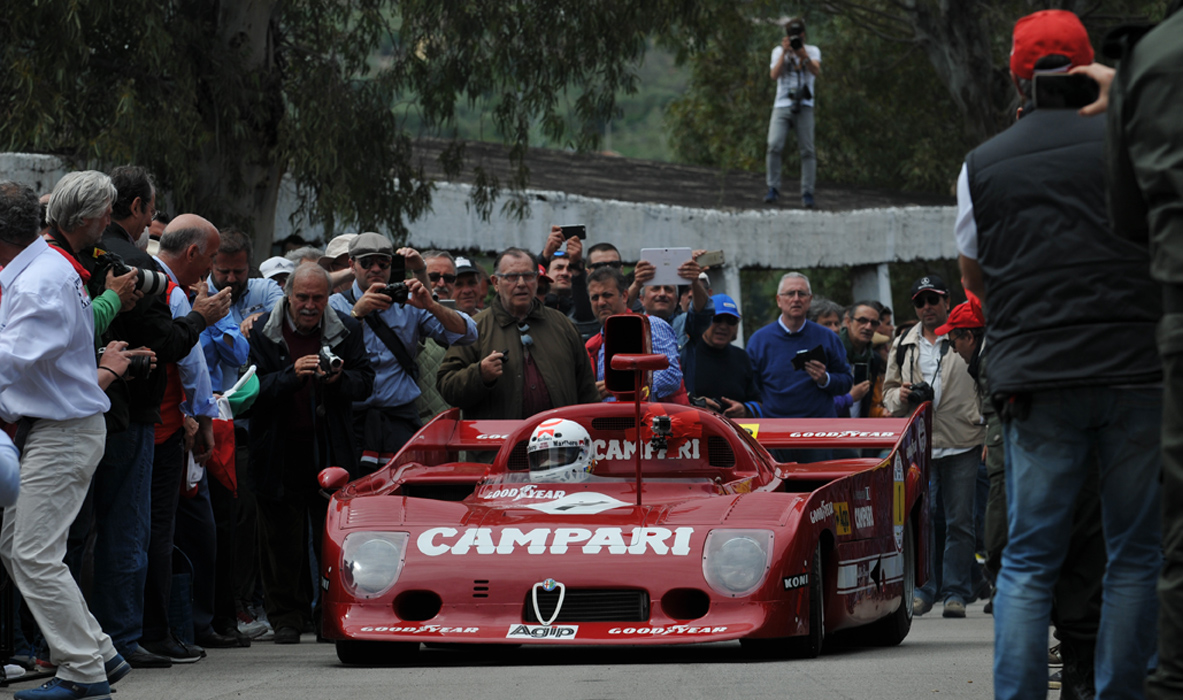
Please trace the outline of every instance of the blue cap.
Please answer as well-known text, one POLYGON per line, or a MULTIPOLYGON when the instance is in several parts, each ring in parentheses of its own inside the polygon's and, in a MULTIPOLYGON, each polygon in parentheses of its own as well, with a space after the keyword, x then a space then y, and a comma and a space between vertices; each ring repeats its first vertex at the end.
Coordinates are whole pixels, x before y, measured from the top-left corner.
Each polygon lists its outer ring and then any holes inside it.
POLYGON ((714 305, 714 311, 715 315, 720 315, 725 314, 734 316, 736 318, 741 318, 737 304, 730 296, 723 294, 712 295, 711 299, 714 305))

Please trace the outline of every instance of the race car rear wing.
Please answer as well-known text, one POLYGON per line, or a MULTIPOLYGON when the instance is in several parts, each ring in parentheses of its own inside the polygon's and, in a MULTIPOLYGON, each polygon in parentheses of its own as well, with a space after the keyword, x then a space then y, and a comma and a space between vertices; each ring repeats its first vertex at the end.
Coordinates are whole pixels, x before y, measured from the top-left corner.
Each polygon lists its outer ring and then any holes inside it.
POLYGON ((833 448, 856 449, 889 449, 894 447, 903 435, 910 421, 910 417, 899 418, 863 419, 809 418, 774 419, 740 419, 737 423, 746 430, 766 449, 826 449, 833 448))

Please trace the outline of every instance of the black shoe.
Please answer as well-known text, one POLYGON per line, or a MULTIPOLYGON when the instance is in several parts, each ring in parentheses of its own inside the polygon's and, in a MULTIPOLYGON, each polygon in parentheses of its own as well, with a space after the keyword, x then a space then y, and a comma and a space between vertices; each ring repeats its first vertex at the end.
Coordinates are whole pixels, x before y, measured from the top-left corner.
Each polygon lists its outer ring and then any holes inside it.
POLYGON ((779 194, 777 189, 773 188, 770 188, 764 198, 764 203, 773 203, 777 201, 779 194))
POLYGON ((134 650, 127 653, 122 654, 123 658, 131 667, 136 669, 147 668, 169 668, 173 665, 170 658, 153 653, 145 649, 141 646, 137 645, 134 650))
POLYGON ((1096 649, 1090 644, 1080 644, 1079 647, 1064 640, 1060 645, 1060 655, 1063 660, 1061 696, 1061 700, 1095 700, 1095 684, 1093 658, 1096 649))
POLYGON ((275 644, 296 644, 300 643, 301 632, 297 628, 289 626, 283 626, 275 629, 274 640, 275 644))
POLYGON ((195 663, 206 655, 204 651, 200 646, 186 644, 177 639, 174 634, 161 640, 151 641, 141 641, 141 646, 151 652, 169 659, 174 663, 195 663))
POLYGON ((239 638, 233 635, 223 635, 211 629, 197 637, 196 641, 201 647, 208 648, 236 648, 242 646, 250 646, 250 642, 249 638, 243 638, 247 644, 242 644, 239 638))

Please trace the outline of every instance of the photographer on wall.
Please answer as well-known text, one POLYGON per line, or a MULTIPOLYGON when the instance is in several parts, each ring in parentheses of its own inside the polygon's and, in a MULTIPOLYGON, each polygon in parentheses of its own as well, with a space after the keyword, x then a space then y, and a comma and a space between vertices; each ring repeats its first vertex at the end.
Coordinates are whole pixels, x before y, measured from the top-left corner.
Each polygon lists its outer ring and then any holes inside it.
POLYGON ((789 130, 795 130, 801 159, 801 193, 803 207, 814 208, 814 189, 816 178, 816 155, 814 145, 814 102, 816 77, 820 74, 821 51, 818 47, 806 43, 805 24, 803 18, 793 18, 785 26, 786 35, 771 54, 770 75, 777 85, 776 96, 768 130, 766 160, 768 191, 763 201, 773 203, 779 198, 781 185, 782 153, 789 130))
POLYGON ((909 331, 895 341, 890 352, 884 386, 884 408, 894 416, 907 416, 925 401, 931 401, 933 410, 930 491, 934 507, 943 507, 947 525, 943 559, 940 571, 932 571, 927 584, 915 592, 914 613, 919 616, 931 609, 938 598, 944 602, 943 617, 965 618, 965 605, 972 601, 971 567, 976 565, 974 516, 975 490, 982 445, 985 435, 973 378, 968 373, 966 363, 954 349, 947 336, 937 335, 936 330, 946 323, 950 311, 949 290, 941 278, 931 274, 912 284, 911 296, 919 322, 909 331))

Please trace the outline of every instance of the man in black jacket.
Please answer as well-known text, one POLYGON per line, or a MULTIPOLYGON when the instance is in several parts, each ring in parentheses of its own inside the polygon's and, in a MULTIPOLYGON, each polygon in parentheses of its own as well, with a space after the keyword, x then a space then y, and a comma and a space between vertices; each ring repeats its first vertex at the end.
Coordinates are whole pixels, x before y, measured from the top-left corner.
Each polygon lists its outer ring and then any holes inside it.
POLYGON ((1061 626, 1064 696, 1088 697, 1093 691, 1090 675, 1094 659, 1097 697, 1140 697, 1148 663, 1155 651, 1156 579, 1162 560, 1159 526, 1160 424, 1162 412, 1161 367, 1154 344, 1154 327, 1161 313, 1160 292, 1149 277, 1150 259, 1145 248, 1111 235, 1105 210, 1104 121, 1078 115, 1075 110, 1033 107, 1041 92, 1039 78, 1093 63, 1093 52, 1082 22, 1072 13, 1051 9, 1022 18, 1015 26, 1010 68, 1025 102, 1021 120, 968 155, 958 183, 957 239, 966 289, 978 293, 986 309, 989 383, 1004 426, 1008 534, 995 599, 995 698, 1044 696, 1047 685, 1044 654, 1055 583, 1065 564, 1075 504, 1094 462, 1099 463, 1101 512, 1108 560, 1103 582, 1103 602, 1094 650, 1086 632, 1068 637, 1061 626))
POLYGON ((251 470, 255 474, 259 529, 262 549, 261 568, 267 615, 275 630, 275 643, 298 644, 303 627, 309 622, 313 595, 308 558, 308 521, 312 524, 313 544, 318 560, 326 508, 315 477, 320 470, 334 465, 358 475, 352 419, 352 402, 367 399, 373 388, 375 374, 367 356, 360 324, 347 314, 327 307, 332 285, 328 272, 315 265, 302 265, 287 279, 284 298, 258 320, 250 336, 251 360, 257 367, 260 387, 250 420, 251 470))
MULTIPOLYGON (((140 646, 149 528, 151 467, 154 453, 154 429, 166 382, 163 367, 187 355, 203 329, 226 313, 230 295, 199 299, 190 315, 174 321, 162 294, 153 294, 140 299, 133 308, 115 316, 102 339, 103 343, 113 340, 126 341, 130 347, 149 347, 156 353, 160 368, 146 377, 115 382, 106 390, 112 407, 105 416, 108 430, 103 458, 96 470, 88 499, 71 530, 68 562, 78 575, 85 541, 93 523, 95 531, 93 586, 89 598, 93 613, 125 659, 134 667, 169 666, 170 659, 149 653, 140 646)), ((142 168, 116 168, 111 179, 93 177, 65 178, 55 189, 48 207, 51 237, 91 273, 91 296, 101 293, 110 264, 102 255, 114 251, 128 265, 150 273, 156 270, 154 260, 137 247, 128 230, 141 234, 154 213, 154 192, 150 178, 142 168), (89 209, 93 199, 106 193, 113 183, 116 194, 110 206, 110 222, 95 248, 82 248, 83 238, 69 234, 78 213, 89 209)), ((94 237, 84 241, 94 246, 94 237)))

